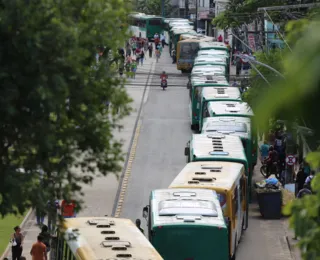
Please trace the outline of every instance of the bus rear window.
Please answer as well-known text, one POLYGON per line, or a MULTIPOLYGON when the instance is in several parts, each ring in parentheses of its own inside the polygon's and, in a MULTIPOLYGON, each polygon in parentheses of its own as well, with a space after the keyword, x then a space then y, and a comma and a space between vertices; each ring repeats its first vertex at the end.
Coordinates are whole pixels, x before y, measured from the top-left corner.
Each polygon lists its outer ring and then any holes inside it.
POLYGON ((246 140, 242 140, 242 144, 244 149, 246 149, 246 140))
POLYGON ((149 21, 149 25, 158 26, 158 25, 162 25, 162 20, 160 19, 150 19, 149 21))

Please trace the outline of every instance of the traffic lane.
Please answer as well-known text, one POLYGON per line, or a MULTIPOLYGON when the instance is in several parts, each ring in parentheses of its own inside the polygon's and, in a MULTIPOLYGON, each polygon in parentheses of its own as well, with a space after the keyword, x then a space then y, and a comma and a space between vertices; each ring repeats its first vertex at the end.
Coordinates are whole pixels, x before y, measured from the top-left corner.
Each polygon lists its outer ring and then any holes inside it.
MULTIPOLYGON (((148 204, 149 196, 152 189, 167 188, 176 176, 186 164, 186 159, 184 155, 184 148, 191 135, 188 114, 188 95, 184 88, 169 88, 164 92, 159 88, 151 88, 147 102, 144 107, 142 118, 142 126, 138 142, 135 159, 133 163, 131 174, 122 212, 121 217, 129 218, 133 220, 142 216, 142 208, 148 204)), ((143 223, 143 228, 146 228, 145 223, 143 223)))
MULTIPOLYGON (((82 184, 82 188, 85 195, 82 199, 84 200, 84 207, 78 215, 80 217, 96 216, 100 216, 111 215, 119 183, 118 177, 121 175, 121 172, 115 174, 110 172, 106 177, 97 172, 97 177, 93 181, 91 185, 86 184, 82 184)), ((144 86, 126 86, 127 93, 131 97, 132 101, 131 105, 132 111, 130 115, 121 120, 119 124, 123 126, 122 130, 115 129, 113 132, 113 138, 118 141, 122 141, 122 151, 124 154, 124 158, 126 157, 129 147, 137 117, 139 108, 141 103, 143 94, 144 86)), ((124 165, 124 161, 120 164, 124 165)))
MULTIPOLYGON (((253 203, 250 204, 249 213, 249 228, 245 231, 237 250, 237 259, 242 260, 254 260, 258 259, 265 260, 291 260, 292 258, 286 238, 286 229, 285 218, 278 220, 266 220, 262 218, 259 209, 258 202, 254 193, 253 199, 253 203)), ((259 160, 254 170, 253 182, 261 181, 263 177, 260 172, 261 164, 259 160)))

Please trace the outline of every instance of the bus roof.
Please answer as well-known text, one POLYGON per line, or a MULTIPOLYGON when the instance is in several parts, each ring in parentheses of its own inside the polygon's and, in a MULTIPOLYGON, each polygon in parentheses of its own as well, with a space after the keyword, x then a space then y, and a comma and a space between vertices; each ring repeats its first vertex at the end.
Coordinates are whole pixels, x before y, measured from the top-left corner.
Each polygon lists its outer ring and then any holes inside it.
POLYGON ((207 49, 220 49, 228 51, 228 48, 224 43, 220 42, 206 42, 208 43, 204 43, 200 45, 200 50, 207 49))
POLYGON ((210 134, 211 133, 234 135, 238 136, 242 138, 247 138, 245 139, 251 138, 251 119, 247 117, 208 117, 203 119, 202 133, 210 134))
POLYGON ((226 190, 230 190, 238 178, 243 174, 244 170, 244 166, 240 163, 231 162, 215 161, 207 162, 192 162, 187 164, 170 184, 169 188, 189 187, 206 188, 210 188, 214 189, 216 188, 226 190))
POLYGON ((229 56, 229 55, 225 50, 209 49, 202 49, 201 51, 201 48, 198 52, 198 56, 205 55, 222 55, 229 56))
POLYGON ((241 100, 241 94, 239 88, 233 87, 207 87, 202 89, 202 98, 206 100, 206 101, 211 100, 213 101, 219 99, 226 99, 241 100))
POLYGON ((191 74, 191 77, 208 76, 225 75, 226 71, 226 70, 225 66, 217 65, 201 65, 193 67, 191 74))
POLYGON ((217 226, 226 227, 223 215, 218 198, 216 193, 209 190, 199 189, 196 190, 192 189, 163 189, 159 190, 153 190, 151 193, 151 197, 153 220, 153 226, 174 225, 196 225, 217 226))
POLYGON ((136 18, 144 19, 148 20, 149 19, 155 19, 153 18, 163 19, 163 17, 154 15, 149 15, 142 13, 134 13, 129 15, 136 18))
POLYGON ((221 56, 198 56, 197 58, 196 56, 194 63, 197 64, 219 64, 226 65, 226 61, 225 57, 221 56))
POLYGON ((215 161, 230 161, 235 160, 247 163, 245 152, 240 137, 236 136, 223 135, 215 134, 193 134, 191 140, 190 149, 192 149, 192 156, 191 161, 198 161, 202 159, 210 160, 215 161))
POLYGON ((89 218, 77 218, 65 219, 64 223, 65 231, 65 237, 73 253, 80 253, 89 257, 84 259, 118 259, 123 250, 119 252, 119 249, 126 247, 125 254, 130 254, 132 258, 139 259, 155 259, 164 260, 162 258, 147 239, 131 220, 127 219, 103 217, 93 217, 89 218), (79 237, 71 240, 67 238, 74 235, 79 237), (115 239, 107 240, 108 237, 115 239), (105 231, 112 231, 112 233, 108 233, 105 231))
POLYGON ((220 76, 202 75, 204 76, 196 77, 192 77, 191 82, 192 86, 206 85, 217 86, 229 86, 229 84, 225 76, 219 75, 220 76))
POLYGON ((177 35, 176 34, 188 33, 192 33, 197 34, 193 29, 189 28, 181 28, 175 27, 171 29, 173 33, 173 34, 177 35))
POLYGON ((228 101, 222 101, 218 102, 210 102, 208 103, 208 107, 209 111, 211 111, 216 115, 214 116, 229 115, 227 116, 235 115, 251 117, 254 115, 252 110, 246 102, 228 101))

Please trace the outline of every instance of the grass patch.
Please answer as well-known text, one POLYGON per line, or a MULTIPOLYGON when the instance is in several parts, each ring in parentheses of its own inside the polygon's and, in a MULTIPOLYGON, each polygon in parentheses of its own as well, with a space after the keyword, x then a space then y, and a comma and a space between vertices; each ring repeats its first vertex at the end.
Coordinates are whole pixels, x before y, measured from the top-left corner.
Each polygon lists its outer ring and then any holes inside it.
POLYGON ((16 215, 7 215, 6 217, 2 218, 0 216, 0 257, 4 252, 4 251, 9 243, 11 234, 15 231, 12 229, 16 226, 21 224, 24 218, 25 214, 20 216, 19 215, 15 216, 16 215))

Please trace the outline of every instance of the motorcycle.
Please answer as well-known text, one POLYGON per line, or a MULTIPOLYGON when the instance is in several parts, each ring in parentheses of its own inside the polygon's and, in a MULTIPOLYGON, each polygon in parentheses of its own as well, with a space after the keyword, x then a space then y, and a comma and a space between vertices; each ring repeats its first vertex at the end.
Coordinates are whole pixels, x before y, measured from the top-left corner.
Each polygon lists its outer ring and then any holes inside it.
POLYGON ((167 87, 167 80, 166 79, 162 79, 161 82, 161 87, 164 91, 167 87))

